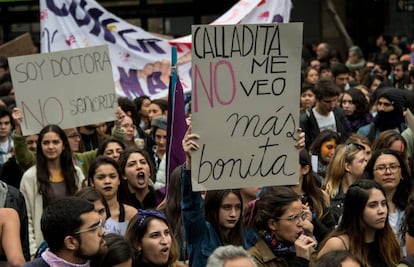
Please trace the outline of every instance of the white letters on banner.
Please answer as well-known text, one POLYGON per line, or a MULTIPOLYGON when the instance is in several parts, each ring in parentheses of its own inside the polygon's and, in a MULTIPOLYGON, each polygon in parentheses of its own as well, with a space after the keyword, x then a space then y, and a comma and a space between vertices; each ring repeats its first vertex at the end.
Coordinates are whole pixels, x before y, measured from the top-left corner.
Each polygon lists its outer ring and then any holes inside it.
MULTIPOLYGON (((178 49, 178 66, 179 76, 185 92, 189 92, 191 88, 191 37, 184 37, 169 41, 149 33, 140 28, 126 22, 106 10, 96 2, 92 0, 40 0, 41 42, 41 49, 42 53, 101 45, 107 45, 109 49, 115 87, 118 95, 134 98, 141 95, 149 95, 152 99, 166 96, 168 92, 171 58, 171 46, 175 45, 178 49)), ((291 4, 290 0, 242 0, 214 22, 214 24, 235 24, 289 22, 291 4)))

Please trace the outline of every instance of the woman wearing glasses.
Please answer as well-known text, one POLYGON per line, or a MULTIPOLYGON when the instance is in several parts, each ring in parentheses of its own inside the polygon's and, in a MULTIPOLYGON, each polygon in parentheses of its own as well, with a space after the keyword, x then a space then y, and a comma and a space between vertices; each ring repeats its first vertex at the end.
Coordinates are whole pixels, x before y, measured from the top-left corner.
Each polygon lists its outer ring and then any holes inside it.
POLYGON ((249 251, 259 267, 296 266, 308 266, 311 254, 316 243, 316 241, 308 235, 312 235, 312 233, 304 234, 303 228, 306 222, 309 225, 307 213, 304 209, 299 195, 294 192, 290 187, 269 187, 255 203, 253 208, 247 216, 251 218, 252 226, 259 234, 259 238, 256 244, 249 251))
POLYGON ((390 149, 384 149, 382 150, 375 151, 372 157, 368 163, 365 170, 367 178, 374 180, 384 189, 388 206, 388 217, 390 225, 400 241, 405 256, 405 249, 404 240, 401 232, 401 228, 403 221, 404 213, 412 187, 412 182, 404 159, 396 152, 390 149))
POLYGON ((345 196, 343 216, 338 226, 331 233, 320 245, 320 249, 317 256, 319 258, 329 252, 335 250, 348 250, 362 262, 362 266, 383 267, 396 266, 401 258, 401 248, 388 222, 388 210, 386 194, 380 185, 372 180, 363 179, 356 182, 350 186, 345 196))
POLYGON ((324 185, 325 191, 330 199, 330 207, 336 223, 338 223, 343 211, 343 202, 346 193, 350 185, 361 177, 367 164, 364 150, 364 146, 354 143, 350 143, 346 145, 339 145, 336 149, 328 166, 327 172, 324 185))

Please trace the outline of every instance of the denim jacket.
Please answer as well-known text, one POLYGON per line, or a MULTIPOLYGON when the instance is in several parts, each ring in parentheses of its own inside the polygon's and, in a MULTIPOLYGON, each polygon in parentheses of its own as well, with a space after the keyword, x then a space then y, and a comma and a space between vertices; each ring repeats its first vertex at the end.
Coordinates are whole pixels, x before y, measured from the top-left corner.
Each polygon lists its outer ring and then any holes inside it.
POLYGON ((212 225, 205 220, 204 207, 204 201, 201 196, 201 192, 192 192, 191 179, 191 171, 182 169, 181 176, 181 205, 185 238, 188 247, 188 251, 190 267, 205 267, 207 263, 208 258, 216 248, 222 245, 218 235, 212 225))

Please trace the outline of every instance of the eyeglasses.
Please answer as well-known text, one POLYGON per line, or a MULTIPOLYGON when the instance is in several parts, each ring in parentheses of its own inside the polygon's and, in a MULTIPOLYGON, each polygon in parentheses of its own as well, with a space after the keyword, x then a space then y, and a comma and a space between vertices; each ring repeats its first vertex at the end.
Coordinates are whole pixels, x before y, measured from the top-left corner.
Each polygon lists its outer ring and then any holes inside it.
POLYGON ((78 231, 73 233, 73 235, 77 235, 81 233, 89 232, 94 231, 98 229, 102 229, 103 227, 103 223, 102 219, 99 219, 99 221, 98 225, 93 226, 89 228, 81 230, 78 231))
POLYGON ((379 165, 374 168, 374 171, 376 171, 381 174, 385 174, 388 169, 391 173, 396 173, 400 168, 402 166, 395 164, 390 164, 389 166, 383 165, 379 165))
POLYGON ((287 220, 292 222, 296 224, 298 224, 300 222, 300 218, 303 221, 307 219, 307 215, 305 211, 302 211, 302 212, 298 214, 292 215, 286 218, 278 217, 276 217, 276 219, 283 220, 287 220))
POLYGON ((67 138, 76 139, 81 139, 81 136, 78 134, 73 134, 68 136, 67 137, 67 138))

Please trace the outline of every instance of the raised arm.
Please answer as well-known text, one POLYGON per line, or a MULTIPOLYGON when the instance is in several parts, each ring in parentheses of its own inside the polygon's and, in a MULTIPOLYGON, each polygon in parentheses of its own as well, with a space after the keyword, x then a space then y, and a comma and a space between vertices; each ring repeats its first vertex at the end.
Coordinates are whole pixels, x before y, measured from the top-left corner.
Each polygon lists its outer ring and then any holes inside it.
POLYGON ((15 107, 12 111, 12 116, 15 124, 14 141, 14 153, 17 161, 20 167, 21 167, 25 170, 32 166, 36 163, 36 157, 34 153, 27 148, 26 141, 26 137, 22 136, 21 125, 23 120, 23 116, 19 108, 15 107))

